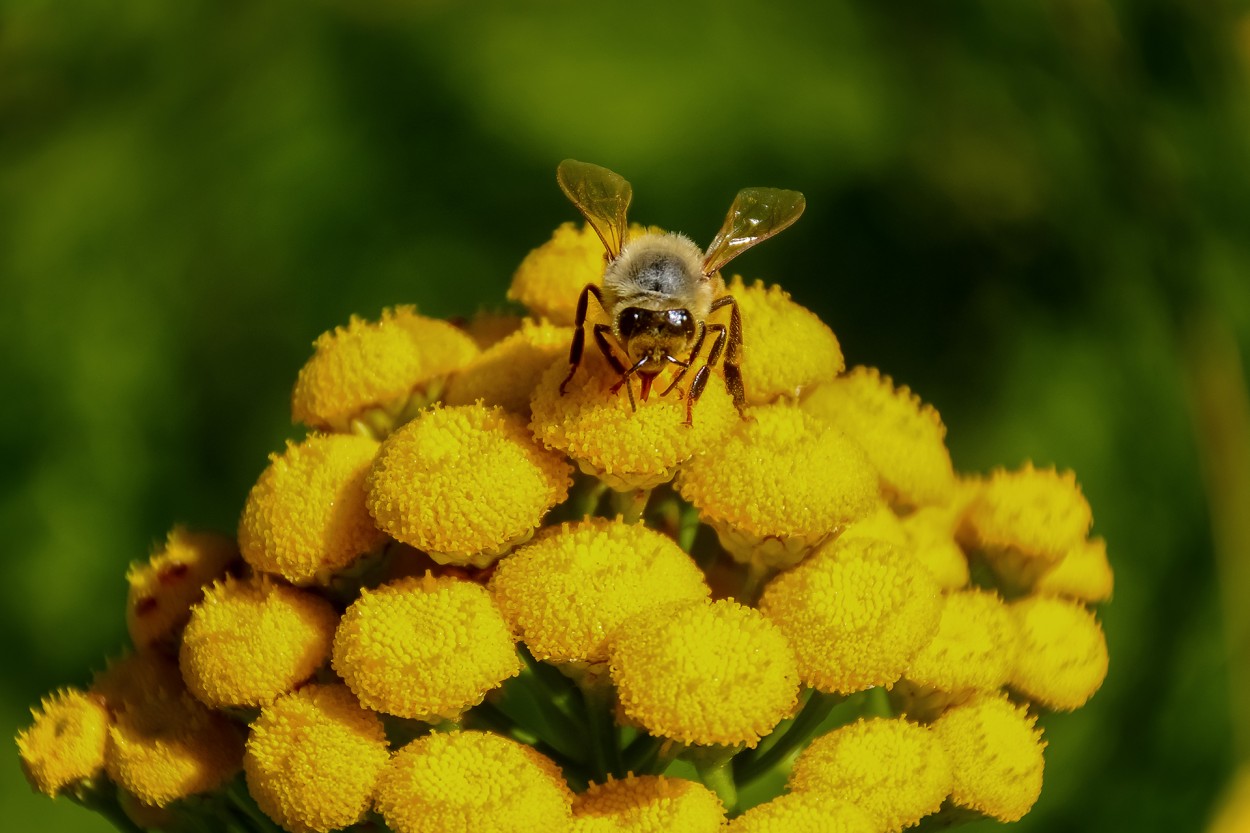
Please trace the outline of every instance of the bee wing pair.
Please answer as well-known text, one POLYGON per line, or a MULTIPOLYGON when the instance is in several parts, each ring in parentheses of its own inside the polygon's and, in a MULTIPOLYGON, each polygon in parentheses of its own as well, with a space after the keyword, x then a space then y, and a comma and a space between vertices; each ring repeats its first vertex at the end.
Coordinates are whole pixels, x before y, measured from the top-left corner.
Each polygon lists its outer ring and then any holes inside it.
MULTIPOLYGON (((705 278, 709 278, 744 251, 784 230, 799 218, 805 207, 804 195, 794 191, 771 188, 745 188, 738 193, 722 227, 705 252, 702 271, 705 278)), ((564 193, 578 208, 603 242, 610 262, 620 255, 627 234, 627 210, 632 197, 632 187, 623 177, 601 166, 572 160, 565 160, 558 165, 557 180, 564 193)))

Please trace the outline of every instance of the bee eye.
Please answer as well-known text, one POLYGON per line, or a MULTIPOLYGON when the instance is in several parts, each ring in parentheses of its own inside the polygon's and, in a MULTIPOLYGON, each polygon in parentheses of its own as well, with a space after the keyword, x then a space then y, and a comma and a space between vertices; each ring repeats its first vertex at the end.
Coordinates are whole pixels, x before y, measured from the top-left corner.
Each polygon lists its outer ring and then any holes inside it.
POLYGON ((631 307, 621 311, 618 320, 618 326, 621 333, 625 338, 629 338, 635 334, 642 328, 645 310, 635 307, 631 307))
POLYGON ((688 310, 679 308, 666 311, 667 323, 669 329, 673 332, 688 336, 694 335, 694 323, 692 314, 688 310))

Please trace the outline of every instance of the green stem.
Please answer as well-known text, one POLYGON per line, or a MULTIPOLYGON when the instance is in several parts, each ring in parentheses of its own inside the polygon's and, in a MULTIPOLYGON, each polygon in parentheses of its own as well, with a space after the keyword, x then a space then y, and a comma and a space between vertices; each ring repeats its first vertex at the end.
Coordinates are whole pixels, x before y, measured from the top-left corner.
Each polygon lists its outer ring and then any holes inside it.
POLYGON ((752 606, 756 605, 764 585, 774 573, 774 569, 753 558, 746 566, 741 593, 741 597, 737 600, 743 604, 752 606))
POLYGON ((550 700, 536 677, 529 668, 525 667, 518 676, 507 680, 492 696, 490 704, 516 726, 529 732, 570 759, 583 761, 585 756, 583 746, 585 733, 582 727, 563 712, 550 700))
POLYGON ((660 753, 667 739, 645 734, 640 735, 623 750, 622 757, 622 765, 625 773, 647 774, 653 771, 660 758, 660 753))
POLYGON ((870 717, 892 718, 896 715, 889 701, 889 695, 884 687, 879 686, 868 690, 865 694, 865 700, 864 715, 870 717))
POLYGON ((833 708, 844 700, 844 696, 827 694, 812 689, 810 698, 781 737, 766 749, 740 762, 736 769, 737 776, 744 784, 752 782, 771 770, 789 760, 810 742, 821 725, 829 715, 833 708))
POLYGON ((573 515, 573 520, 580 520, 595 514, 602 497, 608 487, 603 481, 588 476, 579 481, 569 502, 573 515))
POLYGON ((691 553, 700 527, 700 520, 698 511, 693 505, 683 504, 680 519, 679 532, 677 538, 678 543, 685 552, 691 553))
POLYGON ((638 489, 625 492, 612 491, 612 508, 622 519, 624 523, 635 524, 641 521, 651 494, 651 489, 638 489))
POLYGON ((614 717, 615 693, 612 687, 603 682, 589 681, 581 686, 584 700, 592 754, 593 772, 596 781, 604 782, 608 775, 623 777, 624 769, 617 734, 617 728, 614 717))
POLYGON ((693 760, 694 765, 702 783, 714 792, 720 799, 728 816, 733 817, 737 806, 737 785, 734 779, 732 763, 732 757, 724 757, 719 759, 709 760, 693 760))
POLYGON ((225 787, 225 794, 228 802, 235 809, 248 821, 250 829, 256 833, 284 833, 283 829, 260 810, 247 788, 245 780, 241 777, 237 777, 225 787))
POLYGON ((76 803, 104 817, 122 833, 143 833, 143 828, 134 822, 124 811, 119 802, 115 785, 103 778, 81 781, 78 787, 69 789, 65 794, 76 803))

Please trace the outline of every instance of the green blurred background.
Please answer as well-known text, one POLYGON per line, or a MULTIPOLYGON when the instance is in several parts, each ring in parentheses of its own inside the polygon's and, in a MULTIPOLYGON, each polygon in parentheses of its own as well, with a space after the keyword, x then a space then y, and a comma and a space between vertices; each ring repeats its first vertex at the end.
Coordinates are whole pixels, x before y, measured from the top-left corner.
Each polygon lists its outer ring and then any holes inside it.
MULTIPOLYGON (((518 259, 576 213, 554 185, 555 163, 569 156, 608 165, 635 184, 634 218, 710 239, 738 187, 767 184, 804 191, 810 208, 798 225, 734 264, 744 275, 781 283, 837 331, 850 363, 877 364, 941 410, 957 467, 968 472, 1030 460, 1077 470, 1117 573, 1116 600, 1102 611, 1113 660, 1105 688, 1080 712, 1050 718, 1045 791, 1020 830, 1202 829, 1246 744, 1246 665, 1228 660, 1244 631, 1247 492, 1245 374, 1236 360, 1250 348, 1250 25, 1245 2, 1058 0, 889 4, 824 0, 794 4, 719 0, 663 9, 646 4, 393 2, 0 2, 0 531, 0 623, 8 648, 0 704, 10 734, 46 690, 80 683, 123 644, 124 565, 144 556, 174 522, 231 531, 248 488, 290 429, 288 389, 319 331, 399 302, 447 316, 499 305, 518 259)), ((0 762, 5 829, 94 830, 106 824, 76 807, 29 794, 12 753, 0 762)))

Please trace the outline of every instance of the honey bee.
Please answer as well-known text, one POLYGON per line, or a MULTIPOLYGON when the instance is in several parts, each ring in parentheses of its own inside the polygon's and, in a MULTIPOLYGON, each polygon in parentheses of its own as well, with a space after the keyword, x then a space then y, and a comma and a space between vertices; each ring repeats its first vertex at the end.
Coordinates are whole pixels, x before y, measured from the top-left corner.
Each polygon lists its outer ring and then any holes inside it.
POLYGON ((641 384, 640 396, 645 402, 656 377, 670 364, 680 369, 661 397, 674 389, 692 368, 696 368, 686 396, 686 425, 692 424, 692 408, 706 386, 710 368, 723 358, 725 383, 740 413, 746 405, 741 369, 742 325, 737 302, 727 291, 719 271, 736 256, 792 225, 806 208, 802 193, 774 188, 745 188, 736 195, 721 229, 704 252, 689 238, 679 233, 646 233, 628 240, 627 211, 633 193, 626 179, 603 167, 567 159, 559 164, 556 178, 562 190, 599 236, 606 250, 602 285, 588 284, 579 295, 568 372, 560 387, 561 395, 579 367, 583 355, 589 299, 593 295, 612 323, 591 326, 596 346, 620 377, 611 390, 614 394, 625 385, 632 408, 636 408, 630 379, 637 375, 641 384), (729 325, 708 321, 713 312, 730 307, 729 325), (704 360, 699 358, 711 332, 711 346, 704 360))

